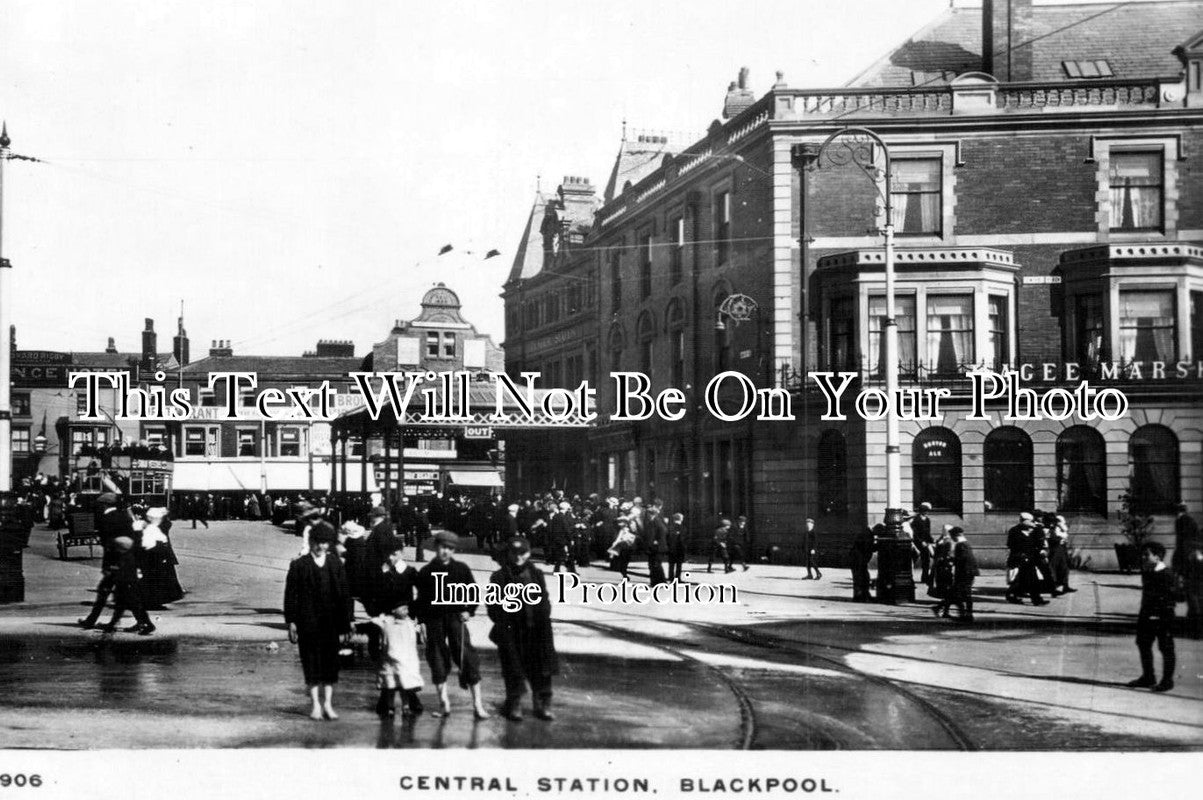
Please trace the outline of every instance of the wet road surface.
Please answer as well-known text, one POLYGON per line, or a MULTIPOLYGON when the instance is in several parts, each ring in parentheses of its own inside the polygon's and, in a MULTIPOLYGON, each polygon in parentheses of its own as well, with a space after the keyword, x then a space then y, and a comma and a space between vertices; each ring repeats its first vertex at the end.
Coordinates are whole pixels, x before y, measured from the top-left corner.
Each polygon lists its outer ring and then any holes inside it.
MULTIPOLYGON (((1016 628, 967 632, 936 623, 918 609, 849 606, 799 597, 797 580, 764 572, 696 576, 700 581, 744 580, 740 604, 732 607, 557 605, 553 613, 562 673, 555 679, 555 722, 473 721, 467 693, 451 687, 452 717, 380 722, 372 712, 376 694, 373 666, 362 656, 344 671, 334 698, 341 720, 312 722, 294 647, 287 642, 279 608, 287 562, 296 553, 297 539, 264 524, 230 524, 209 531, 173 530, 189 596, 158 617, 159 633, 149 638, 81 631, 72 622, 82 614, 97 576, 97 560, 57 561, 49 533, 37 531, 26 557, 31 592, 15 616, 0 621, 0 747, 72 748, 237 747, 844 749, 961 749, 1147 747, 1197 746, 1199 729, 1179 721, 1150 733, 1146 719, 1128 727, 1121 715, 1102 728, 1084 724, 1076 711, 942 686, 943 658, 966 661, 966 636, 977 636, 973 648, 1001 647, 999 657, 1016 650, 1044 619, 1016 619, 1016 628), (931 639, 931 662, 915 658, 913 644, 931 639)), ((496 711, 502 683, 484 618, 468 626, 481 651, 486 703, 496 711)), ((485 581, 491 564, 471 553, 463 557, 485 581)), ((975 681, 1001 673, 966 664, 975 681)), ((611 580, 613 575, 596 568, 584 572, 591 580, 611 580)), ((423 702, 434 705, 426 668, 423 702)), ((1178 704, 1181 720, 1195 719, 1178 704)))

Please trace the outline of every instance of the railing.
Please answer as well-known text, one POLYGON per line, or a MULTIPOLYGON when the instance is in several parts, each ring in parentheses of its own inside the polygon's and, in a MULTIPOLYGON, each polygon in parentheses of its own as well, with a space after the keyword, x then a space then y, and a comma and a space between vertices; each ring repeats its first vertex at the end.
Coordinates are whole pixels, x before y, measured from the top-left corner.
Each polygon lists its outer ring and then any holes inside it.
POLYGON ((1004 86, 997 88, 996 105, 1000 110, 1098 106, 1158 106, 1160 89, 1158 80, 1141 80, 1137 81, 1110 81, 1104 84, 1080 84, 1056 86, 1004 86))
POLYGON ((934 90, 917 91, 912 89, 901 90, 827 91, 819 92, 805 91, 796 93, 796 110, 803 115, 842 115, 865 111, 873 111, 889 113, 928 113, 952 110, 952 93, 947 87, 934 90))

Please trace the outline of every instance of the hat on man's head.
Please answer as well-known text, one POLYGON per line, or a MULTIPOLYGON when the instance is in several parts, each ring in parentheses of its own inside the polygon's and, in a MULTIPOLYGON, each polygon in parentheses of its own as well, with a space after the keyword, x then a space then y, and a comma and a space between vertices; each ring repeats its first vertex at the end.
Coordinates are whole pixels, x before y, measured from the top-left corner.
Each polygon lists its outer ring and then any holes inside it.
POLYGON ((1020 512, 1019 518, 1021 523, 1034 523, 1035 519, 1031 513, 1027 512, 1020 512))
POLYGON ((134 544, 133 539, 127 536, 119 536, 112 540, 114 549, 122 553, 127 552, 133 548, 134 544))
POLYGON ((949 534, 952 536, 963 536, 964 532, 963 528, 959 526, 953 526, 949 528, 949 534))
POLYGON ((921 502, 919 505, 919 511, 932 511, 932 505, 928 502, 921 502))
POLYGON ((559 503, 558 509, 562 511, 566 511, 571 510, 572 506, 570 502, 566 501, 563 501, 559 503))
POLYGON ((449 547, 454 549, 458 549, 460 545, 459 538, 454 532, 442 530, 436 533, 433 538, 436 546, 440 545, 449 547))
POLYGON ((100 506, 115 506, 118 502, 116 494, 110 492, 106 492, 98 495, 96 502, 100 506))
POLYGON ((323 542, 334 544, 338 541, 338 535, 333 525, 325 521, 319 521, 310 527, 309 532, 309 541, 311 545, 316 543, 323 542))
POLYGON ((505 548, 507 553, 529 553, 531 550, 530 544, 525 538, 518 536, 510 538, 507 542, 505 548))
POLYGON ((516 513, 520 510, 520 506, 516 503, 511 504, 506 507, 508 511, 516 513))
POLYGON ((386 510, 383 506, 374 506, 369 513, 369 516, 374 518, 377 517, 384 518, 388 516, 388 512, 386 510))

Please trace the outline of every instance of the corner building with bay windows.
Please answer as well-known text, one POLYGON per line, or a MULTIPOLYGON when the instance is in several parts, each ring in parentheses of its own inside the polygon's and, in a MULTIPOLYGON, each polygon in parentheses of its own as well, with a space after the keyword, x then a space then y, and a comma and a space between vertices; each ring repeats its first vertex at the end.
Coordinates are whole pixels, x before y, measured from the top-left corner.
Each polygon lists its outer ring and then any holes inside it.
POLYGON ((829 158, 848 135, 817 151, 832 133, 849 126, 870 128, 889 146, 895 253, 901 386, 948 390, 940 420, 901 423, 903 505, 933 504, 935 523, 963 524, 986 564, 1002 564, 1005 533, 1020 510, 1056 511, 1067 516, 1077 557, 1097 568, 1113 565, 1121 494, 1131 489, 1136 507, 1155 515, 1154 536, 1172 545, 1174 504, 1182 500, 1197 514, 1203 504, 1203 185, 1193 156, 1203 151, 1203 3, 1196 0, 1115 5, 1041 5, 1015 0, 949 9, 842 89, 791 89, 782 77, 758 100, 742 80, 728 91, 724 113, 700 140, 624 167, 625 142, 600 206, 580 241, 552 238, 535 269, 507 283, 507 369, 540 367, 518 359, 516 343, 537 341, 553 323, 522 315, 518 301, 537 304, 577 276, 597 297, 553 347, 563 352, 596 352, 599 409, 613 407, 609 370, 643 370, 659 388, 685 387, 692 412, 679 423, 598 424, 575 463, 584 490, 655 494, 685 511, 700 547, 719 513, 751 515, 756 555, 775 544, 788 556, 800 551, 802 517, 816 517, 827 560, 839 561, 854 530, 880 520, 885 504, 885 421, 822 421, 823 397, 802 376, 816 369, 857 374, 849 393, 884 385, 881 339, 886 312, 883 241, 885 180, 829 158), (1016 369, 1036 395, 1084 381, 1125 392, 1130 412, 1119 421, 1001 420, 1005 405, 990 403, 990 421, 969 421, 969 369, 1016 369), (797 422, 720 422, 697 408, 705 382, 726 368, 742 371, 760 386, 789 389, 797 422), (738 325, 720 310, 731 295, 747 295, 759 306, 751 320, 738 325))

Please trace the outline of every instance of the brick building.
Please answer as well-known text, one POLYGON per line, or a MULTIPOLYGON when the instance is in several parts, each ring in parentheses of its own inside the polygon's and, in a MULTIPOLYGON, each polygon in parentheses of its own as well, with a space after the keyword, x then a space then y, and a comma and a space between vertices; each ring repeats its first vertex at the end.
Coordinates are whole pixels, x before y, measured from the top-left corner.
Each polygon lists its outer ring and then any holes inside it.
MULTIPOLYGON (((885 500, 884 422, 821 422, 817 394, 800 377, 812 369, 855 371, 855 390, 881 383, 880 328, 885 313, 882 244, 884 178, 835 164, 836 143, 814 157, 829 135, 850 125, 870 128, 888 144, 897 253, 899 338, 903 385, 950 389, 942 421, 902 423, 903 504, 933 503, 938 522, 958 522, 974 533, 987 562, 1000 558, 1003 532, 1020 508, 1058 509, 1068 516, 1081 558, 1108 564, 1121 493, 1130 487, 1162 536, 1173 533, 1166 511, 1181 497, 1197 511, 1203 503, 1203 246, 1203 185, 1187 157, 1203 148, 1203 4, 1199 0, 1105 5, 1041 5, 1015 0, 949 9, 842 89, 791 89, 780 74, 768 93, 756 99, 742 74, 704 139, 650 161, 646 172, 612 187, 578 242, 568 240, 541 263, 546 272, 596 278, 596 303, 569 326, 521 313, 564 285, 518 264, 506 286, 508 368, 532 363, 517 356, 555 331, 554 348, 599 354, 588 375, 599 385, 599 407, 613 406, 608 371, 639 369, 651 375, 655 388, 685 387, 696 410, 679 423, 599 424, 577 464, 587 488, 658 494, 690 515, 701 538, 718 513, 750 513, 757 546, 796 550, 801 517, 816 516, 833 558, 843 553, 852 530, 879 519, 885 500), (1132 408, 1120 422, 1028 421, 968 421, 966 371, 980 365, 1021 370, 1026 385, 1040 392, 1085 380, 1124 389, 1132 408), (791 391, 796 422, 720 422, 696 409, 700 387, 728 368, 791 391), (759 306, 749 321, 736 325, 723 301, 742 294, 759 306)), ((881 152, 863 150, 881 166, 881 152)))

